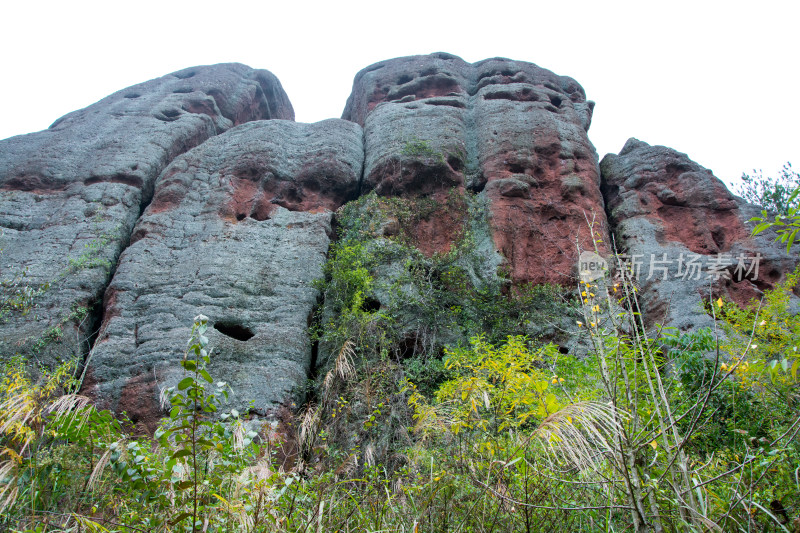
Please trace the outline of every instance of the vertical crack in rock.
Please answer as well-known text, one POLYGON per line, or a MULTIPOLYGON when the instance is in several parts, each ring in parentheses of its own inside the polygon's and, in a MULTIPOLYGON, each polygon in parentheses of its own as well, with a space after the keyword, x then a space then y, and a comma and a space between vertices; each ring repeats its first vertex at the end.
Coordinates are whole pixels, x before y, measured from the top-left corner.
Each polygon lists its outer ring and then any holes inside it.
POLYGON ((798 261, 785 252, 785 248, 773 242, 774 234, 749 235, 753 225, 747 222, 759 213, 758 208, 733 195, 712 172, 691 160, 687 155, 663 146, 652 146, 631 137, 619 154, 606 154, 601 163, 605 200, 618 248, 638 264, 642 308, 648 323, 670 324, 684 331, 713 325, 713 320, 705 313, 700 300, 724 296, 744 306, 781 280, 782 273, 792 271, 798 261), (757 256, 758 275, 754 270, 747 274, 757 256), (738 270, 740 258, 745 270, 738 270))
POLYGON ((241 121, 273 117, 293 119, 293 110, 277 79, 267 71, 257 71, 240 64, 226 64, 188 69, 124 89, 86 108, 71 113, 55 121, 49 130, 0 140, 0 227, 4 227, 0 274, 5 280, 26 272, 25 283, 33 288, 50 286, 37 300, 35 312, 23 317, 11 317, 0 325, 0 354, 24 353, 33 361, 52 367, 64 360, 85 357, 101 315, 93 310, 101 301, 120 254, 130 240, 134 224, 149 203, 157 176, 177 156, 241 121), (272 91, 274 111, 266 115, 256 95, 263 92, 264 85, 272 91))
POLYGON ((475 101, 477 97, 475 95, 475 85, 471 84, 469 91, 468 103, 464 117, 466 158, 464 171, 467 188, 473 192, 478 193, 482 192, 485 186, 486 182, 480 167, 478 139, 475 122, 475 101))
POLYGON ((156 181, 153 201, 136 224, 130 246, 121 255, 117 271, 106 293, 104 321, 88 367, 84 390, 101 405, 127 413, 138 427, 151 431, 163 413, 158 402, 159 390, 177 383, 182 371, 179 365, 193 316, 201 312, 211 319, 207 335, 215 352, 208 372, 231 385, 231 407, 265 416, 287 402, 301 400, 298 389, 306 382, 314 357, 307 324, 319 296, 312 282, 321 277, 330 240, 332 211, 356 195, 363 157, 362 130, 357 124, 336 119, 308 125, 284 121, 260 121, 243 124, 211 139, 173 161, 156 181))

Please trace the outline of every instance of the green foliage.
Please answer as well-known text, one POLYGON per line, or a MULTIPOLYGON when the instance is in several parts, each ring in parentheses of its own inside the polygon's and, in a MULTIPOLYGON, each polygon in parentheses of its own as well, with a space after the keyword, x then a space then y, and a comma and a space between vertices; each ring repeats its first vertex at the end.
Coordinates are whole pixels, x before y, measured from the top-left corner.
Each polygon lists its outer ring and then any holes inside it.
POLYGON ((10 315, 25 316, 33 310, 36 299, 49 289, 49 283, 35 288, 26 283, 26 279, 28 275, 28 269, 26 268, 17 273, 10 279, 0 279, 0 323, 4 322, 10 315))
POLYGON ((70 257, 66 268, 55 277, 58 279, 82 270, 100 267, 109 273, 113 264, 106 258, 102 257, 106 251, 106 248, 113 238, 119 234, 121 226, 119 225, 109 230, 103 231, 100 230, 100 224, 107 219, 102 210, 99 210, 94 218, 94 230, 95 236, 85 244, 82 253, 76 257, 70 257))
POLYGON ((723 327, 727 337, 721 347, 730 357, 724 364, 726 369, 730 369, 748 386, 756 387, 784 402, 791 401, 790 395, 797 391, 800 362, 800 316, 793 311, 791 298, 800 278, 799 268, 771 291, 767 291, 761 303, 752 302, 750 307, 744 309, 730 302, 717 301, 718 314, 724 319, 723 327))
POLYGON ((787 162, 777 178, 764 177, 760 172, 751 176, 743 173, 739 194, 748 201, 764 207, 761 216, 752 218, 751 222, 757 223, 752 232, 755 235, 767 230, 774 230, 777 235, 775 240, 785 244, 789 253, 800 230, 800 202, 798 198, 800 191, 800 175, 792 169, 791 164, 787 162))
POLYGON ((186 354, 180 364, 184 370, 184 376, 175 387, 170 387, 165 391, 171 407, 168 421, 153 435, 161 448, 157 457, 150 456, 139 442, 128 442, 124 455, 117 449, 112 461, 115 470, 125 483, 141 494, 141 502, 160 509, 164 519, 160 522, 155 516, 146 521, 149 527, 167 525, 194 532, 228 518, 221 510, 223 500, 214 495, 225 493, 233 484, 233 478, 241 472, 258 453, 258 447, 252 444, 255 432, 245 432, 237 410, 215 418, 227 396, 226 384, 222 382, 215 383, 206 368, 210 361, 211 354, 207 347, 207 317, 200 315, 195 318, 186 354))
MULTIPOLYGON (((430 198, 379 198, 373 193, 346 205, 337 213, 338 239, 332 247, 325 269, 325 279, 317 284, 324 296, 325 308, 321 311, 317 336, 330 354, 349 340, 354 340, 358 354, 376 358, 384 351, 406 360, 408 369, 416 374, 431 365, 433 379, 442 378, 440 348, 444 343, 467 339, 483 332, 490 342, 502 341, 508 334, 529 334, 552 337, 559 335, 559 323, 576 311, 567 290, 551 285, 523 285, 504 295, 509 282, 498 275, 478 275, 484 259, 478 256, 473 224, 485 222, 485 205, 468 193, 453 188, 442 203, 430 198), (427 256, 419 250, 415 232, 420 223, 432 215, 452 217, 455 229, 454 242, 448 251, 427 256)), ((426 379, 419 383, 426 387, 430 382, 426 379)))
MULTIPOLYGON (((452 402, 456 407, 451 412, 451 428, 456 433, 462 428, 473 428, 476 424, 484 431, 500 432, 512 428, 518 428, 530 423, 532 418, 542 420, 562 407, 557 398, 550 390, 550 379, 536 367, 547 356, 551 357, 558 351, 552 344, 533 352, 524 338, 520 336, 511 336, 498 348, 479 336, 472 339, 470 348, 446 349, 445 367, 456 376, 440 386, 435 398, 438 403, 452 402)), ((552 384, 555 388, 560 384, 557 376, 552 384)))
POLYGON ((74 362, 67 362, 53 370, 42 369, 38 382, 32 382, 24 361, 18 357, 7 362, 4 370, 0 411, 0 514, 5 520, 34 521, 43 513, 48 513, 53 509, 68 510, 87 505, 97 453, 102 453, 104 443, 121 435, 120 426, 107 411, 98 411, 88 403, 88 399, 70 392, 77 385, 73 378, 74 362))
POLYGON ((743 173, 741 177, 741 182, 737 188, 737 193, 748 202, 762 206, 770 216, 778 215, 787 216, 790 210, 798 206, 797 197, 793 193, 800 185, 800 175, 792 169, 791 163, 787 162, 777 177, 764 176, 761 171, 755 172, 751 175, 743 173))
MULTIPOLYGON (((748 438, 761 438, 766 436, 762 428, 766 429, 773 414, 751 390, 742 388, 735 379, 719 380, 719 362, 709 356, 717 347, 711 330, 707 328, 697 332, 681 335, 676 332, 664 332, 663 342, 672 348, 671 354, 674 362, 676 377, 679 381, 671 393, 677 406, 686 408, 704 396, 717 379, 716 386, 707 399, 707 413, 687 444, 687 449, 699 457, 707 457, 721 449, 733 450, 745 444, 748 438)), ((679 425, 683 433, 688 433, 697 422, 689 417, 683 417, 679 425)))
POLYGON ((444 155, 432 148, 429 141, 417 138, 418 137, 413 137, 406 141, 402 149, 402 154, 406 156, 410 156, 431 159, 433 159, 443 164, 444 162, 444 155))

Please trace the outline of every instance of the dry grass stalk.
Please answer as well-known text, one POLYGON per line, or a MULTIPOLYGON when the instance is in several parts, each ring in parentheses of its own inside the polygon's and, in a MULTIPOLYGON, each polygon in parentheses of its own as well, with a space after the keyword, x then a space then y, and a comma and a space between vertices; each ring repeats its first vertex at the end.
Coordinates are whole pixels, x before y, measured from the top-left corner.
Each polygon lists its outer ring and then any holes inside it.
POLYGON ((101 457, 98 461, 96 465, 91 474, 87 484, 87 489, 93 490, 103 473, 110 460, 112 450, 109 448, 101 457))
POLYGON ((625 413, 608 404, 590 401, 586 401, 569 405, 546 418, 533 434, 542 443, 548 458, 553 465, 565 463, 571 467, 580 470, 592 468, 609 453, 613 451, 613 440, 622 432, 621 421, 628 417, 625 413))
POLYGON ((55 400, 47 407, 46 412, 51 413, 57 418, 62 419, 70 419, 67 428, 71 428, 74 423, 77 423, 76 430, 80 430, 86 423, 91 413, 90 401, 88 397, 76 394, 66 394, 59 397, 55 400))
POLYGON ((316 408, 313 404, 309 404, 301 416, 299 427, 298 443, 301 449, 305 453, 310 452, 313 447, 317 432, 320 420, 320 410, 316 408))
POLYGON ((17 460, 10 454, 11 450, 7 448, 0 452, 0 455, 6 454, 12 457, 0 464, 0 480, 8 480, 2 483, 4 485, 0 491, 0 513, 5 512, 6 508, 10 506, 15 502, 18 492, 18 480, 16 472, 17 460))
POLYGON ((354 343, 348 339, 342 346, 331 370, 327 373, 323 384, 326 396, 332 386, 337 375, 345 382, 352 378, 356 377, 356 370, 353 362, 355 358, 354 343))

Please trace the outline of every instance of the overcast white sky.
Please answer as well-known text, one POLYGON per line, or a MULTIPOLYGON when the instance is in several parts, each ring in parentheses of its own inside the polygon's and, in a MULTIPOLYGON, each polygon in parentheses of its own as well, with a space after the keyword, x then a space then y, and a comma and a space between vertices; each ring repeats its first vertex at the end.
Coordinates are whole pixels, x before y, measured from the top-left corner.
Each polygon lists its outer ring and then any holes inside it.
POLYGON ((2 64, 0 139, 47 128, 59 116, 88 105, 121 88, 189 66, 234 61, 273 71, 280 79, 293 104, 298 121, 309 122, 340 116, 357 71, 378 60, 445 50, 471 62, 497 56, 533 62, 556 73, 574 77, 597 104, 589 135, 600 154, 619 151, 629 136, 684 151, 728 183, 737 181, 742 172, 757 168, 774 175, 787 160, 800 167, 800 57, 798 39, 800 1, 712 1, 612 2, 564 0, 513 2, 426 1, 362 2, 237 2, 107 1, 99 2, 4 2, 0 8, 2 64))

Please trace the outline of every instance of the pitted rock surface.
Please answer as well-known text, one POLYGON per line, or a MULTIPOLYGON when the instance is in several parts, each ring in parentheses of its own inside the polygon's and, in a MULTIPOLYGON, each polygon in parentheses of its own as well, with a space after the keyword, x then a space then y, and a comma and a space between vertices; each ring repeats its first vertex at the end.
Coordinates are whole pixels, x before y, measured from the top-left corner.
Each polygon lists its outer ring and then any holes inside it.
POLYGON ((285 121, 259 121, 239 126, 208 141, 175 160, 158 178, 153 201, 134 229, 131 245, 122 254, 117 271, 105 297, 104 322, 89 362, 85 390, 101 404, 127 413, 134 422, 152 429, 163 413, 157 402, 161 388, 176 384, 182 372, 178 363, 190 331, 192 317, 201 312, 210 318, 209 339, 214 351, 210 374, 232 386, 231 406, 246 412, 250 408, 263 415, 296 397, 296 389, 307 380, 312 354, 307 327, 319 294, 312 281, 321 277, 330 239, 332 211, 357 194, 363 154, 361 127, 350 122, 333 119, 309 125, 285 121))
MULTIPOLYGON (((596 231, 606 234, 603 198, 600 193, 597 154, 587 136, 593 108, 581 86, 571 78, 556 75, 531 63, 495 58, 471 64, 449 54, 439 53, 426 56, 412 56, 377 63, 359 72, 342 117, 364 125, 366 151, 363 190, 374 190, 380 195, 429 196, 440 201, 447 191, 475 190, 489 199, 492 214, 491 225, 495 245, 505 258, 513 282, 573 284, 578 254, 576 239, 581 247, 593 249, 593 241, 587 220, 595 219, 596 231)), ((447 252, 456 234, 454 223, 443 218, 428 229, 426 253, 447 252)))
POLYGON ((713 319, 702 309, 701 300, 723 295, 743 305, 772 287, 797 264, 796 259, 786 253, 785 248, 774 242, 775 234, 766 232, 754 237, 750 235, 753 225, 749 220, 759 214, 759 209, 734 195, 707 169, 691 160, 687 155, 663 146, 652 146, 631 137, 618 155, 607 154, 601 163, 603 187, 618 248, 627 254, 641 284, 643 309, 650 323, 670 324, 685 331, 713 325, 713 319))
POLYGON ((1 235, 0 275, 6 280, 26 271, 25 283, 35 288, 50 282, 50 288, 38 299, 36 311, 20 319, 11 318, 0 326, 0 351, 5 357, 19 351, 51 367, 62 359, 84 356, 88 348, 88 340, 97 326, 92 310, 100 301, 117 260, 143 207, 149 202, 156 178, 172 159, 209 138, 245 121, 270 118, 293 119, 293 109, 277 78, 266 70, 254 70, 239 63, 190 68, 121 90, 88 107, 60 118, 47 130, 0 141, 0 221, 1 235))
MULTIPOLYGON (((743 305, 777 283, 797 262, 768 234, 752 237, 750 219, 760 211, 729 192, 710 172, 677 151, 631 139, 619 154, 606 156, 601 165, 587 135, 594 107, 576 81, 525 62, 496 58, 470 64, 448 53, 384 60, 357 73, 342 119, 295 125, 293 108, 274 75, 236 63, 190 68, 125 89, 56 121, 49 130, 0 141, 0 282, 17 278, 32 290, 50 284, 28 316, 0 316, 0 355, 24 354, 33 366, 84 356, 98 335, 86 363, 84 389, 102 406, 125 412, 143 429, 152 430, 160 417, 159 392, 177 381, 192 317, 202 313, 211 318, 212 375, 231 384, 232 406, 264 415, 299 398, 299 387, 308 377, 313 357, 308 328, 319 295, 312 281, 321 278, 332 234, 333 211, 359 195, 374 191, 379 198, 365 202, 365 209, 395 202, 418 214, 374 220, 374 247, 388 247, 402 229, 403 253, 387 254, 373 273, 385 291, 369 304, 382 306, 398 294, 416 298, 424 294, 405 281, 409 243, 429 257, 455 250, 454 259, 473 287, 503 295, 526 282, 576 284, 578 249, 608 252, 609 224, 622 251, 639 259, 641 298, 648 323, 666 323, 686 331, 713 324, 700 301, 723 294, 743 305), (689 279, 686 270, 700 266, 699 278, 689 279), (717 263, 720 276, 709 276, 709 265, 717 263)), ((394 315, 403 350, 460 341, 458 331, 423 323, 417 312, 394 315)))

